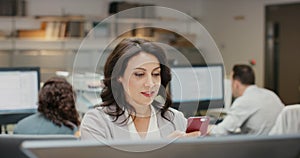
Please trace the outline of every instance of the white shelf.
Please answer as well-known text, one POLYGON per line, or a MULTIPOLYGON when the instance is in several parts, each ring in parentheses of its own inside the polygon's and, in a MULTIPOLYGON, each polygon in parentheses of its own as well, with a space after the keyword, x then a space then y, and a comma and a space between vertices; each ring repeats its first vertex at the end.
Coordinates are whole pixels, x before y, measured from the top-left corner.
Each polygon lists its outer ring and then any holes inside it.
POLYGON ((14 19, 18 20, 23 19, 35 19, 35 17, 33 16, 0 16, 0 20, 10 20, 14 19))
POLYGON ((115 19, 110 22, 123 23, 127 23, 132 24, 137 23, 135 24, 151 23, 190 23, 194 21, 190 20, 183 19, 167 18, 146 18, 148 19, 144 18, 117 18, 119 19, 115 19))
MULTIPOLYGON (((19 51, 26 50, 78 50, 84 38, 75 38, 55 39, 33 39, 18 38, 14 39, 0 39, 0 44, 1 46, 0 51, 3 50, 21 50, 19 51)), ((98 38, 96 39, 85 39, 84 44, 81 48, 81 49, 88 50, 97 50, 101 49, 105 47, 109 40, 109 38, 98 38)))
POLYGON ((3 50, 11 50, 13 47, 13 41, 10 39, 0 39, 0 44, 1 46, 0 51, 3 50))
POLYGON ((55 50, 62 49, 62 41, 58 40, 46 40, 28 39, 16 39, 15 42, 15 50, 27 50, 44 49, 48 49, 55 50))

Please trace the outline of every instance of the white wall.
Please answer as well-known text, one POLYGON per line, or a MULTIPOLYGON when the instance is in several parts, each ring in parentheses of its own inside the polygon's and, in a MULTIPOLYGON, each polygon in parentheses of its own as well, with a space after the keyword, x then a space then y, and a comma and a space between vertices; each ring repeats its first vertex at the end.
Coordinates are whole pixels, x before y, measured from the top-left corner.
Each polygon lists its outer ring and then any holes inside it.
POLYGON ((249 64, 249 60, 254 59, 258 62, 254 68, 257 78, 257 84, 261 86, 263 84, 264 72, 263 73, 264 65, 264 7, 260 1, 232 0, 221 1, 221 0, 211 0, 209 1, 203 1, 202 3, 204 11, 202 16, 201 14, 202 23, 207 29, 210 32, 218 46, 223 57, 227 75, 229 74, 233 65, 238 63, 249 64), (227 5, 229 4, 235 4, 233 5, 227 5))
MULTIPOLYGON (((263 86, 264 76, 264 32, 265 10, 265 6, 271 4, 276 4, 296 2, 300 2, 300 0, 218 0, 155 0, 144 0, 143 3, 150 3, 175 9, 186 13, 196 17, 200 18, 200 22, 207 29, 214 39, 218 46, 223 57, 227 75, 229 73, 233 65, 239 63, 249 63, 249 59, 254 59, 258 62, 254 67, 257 78, 257 83, 259 86, 263 86)), ((62 12, 71 14, 100 15, 107 16, 108 9, 108 5, 111 0, 32 0, 28 0, 28 15, 50 15, 57 14, 61 16, 62 12)), ((142 2, 137 0, 127 0, 131 1, 142 2)))
POLYGON ((242 63, 248 64, 250 59, 255 59, 257 63, 254 67, 256 73, 257 83, 259 86, 263 86, 264 78, 264 53, 265 15, 265 6, 272 4, 283 4, 287 3, 300 2, 300 0, 223 0, 187 0, 183 1, 179 0, 169 0, 165 1, 151 0, 147 0, 147 2, 154 2, 158 5, 174 8, 200 18, 200 23, 207 29, 214 39, 218 46, 223 57, 227 75, 229 74, 233 64, 242 63))
POLYGON ((213 37, 218 45, 223 57, 225 66, 228 74, 234 64, 239 63, 249 63, 249 60, 254 59, 258 62, 254 67, 256 74, 257 79, 257 83, 259 86, 263 86, 264 78, 264 56, 265 50, 264 46, 265 22, 265 6, 271 4, 278 4, 292 2, 300 2, 299 0, 255 0, 251 1, 245 0, 212 0, 208 1, 202 0, 200 4, 203 8, 202 15, 200 15, 202 20, 201 23, 206 27, 213 37), (243 19, 235 19, 240 16, 243 19))

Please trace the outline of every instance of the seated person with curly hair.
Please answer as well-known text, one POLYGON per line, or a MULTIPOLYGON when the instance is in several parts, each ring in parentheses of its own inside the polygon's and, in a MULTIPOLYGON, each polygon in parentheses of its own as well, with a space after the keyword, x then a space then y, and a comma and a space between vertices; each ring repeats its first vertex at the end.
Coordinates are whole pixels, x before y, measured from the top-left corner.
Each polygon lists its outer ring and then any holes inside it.
POLYGON ((66 79, 58 77, 53 77, 48 80, 44 84, 39 93, 38 112, 32 115, 25 118, 18 122, 14 129, 14 134, 67 134, 74 135, 78 130, 78 126, 80 125, 79 116, 75 106, 76 98, 75 92, 74 92, 71 84, 66 81, 66 79))

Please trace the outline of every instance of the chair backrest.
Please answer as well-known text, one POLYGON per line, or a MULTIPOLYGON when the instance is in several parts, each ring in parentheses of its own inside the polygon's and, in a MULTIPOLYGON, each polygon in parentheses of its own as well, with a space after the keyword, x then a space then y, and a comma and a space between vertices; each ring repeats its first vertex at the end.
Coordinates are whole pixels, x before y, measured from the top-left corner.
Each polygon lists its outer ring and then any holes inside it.
POLYGON ((277 119, 274 125, 269 134, 269 135, 282 134, 300 134, 300 104, 295 104, 293 105, 287 105, 287 106, 283 108, 282 112, 279 114, 277 119))
POLYGON ((0 135, 0 152, 1 158, 28 158, 21 150, 20 146, 23 141, 30 140, 73 140, 77 140, 78 138, 72 135, 0 135))

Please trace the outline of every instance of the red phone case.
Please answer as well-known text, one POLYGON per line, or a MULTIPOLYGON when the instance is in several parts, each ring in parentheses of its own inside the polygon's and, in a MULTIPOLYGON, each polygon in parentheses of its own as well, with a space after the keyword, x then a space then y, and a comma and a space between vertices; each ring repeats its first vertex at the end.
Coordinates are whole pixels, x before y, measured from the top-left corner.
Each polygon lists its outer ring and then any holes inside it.
POLYGON ((207 131, 209 123, 209 117, 205 116, 199 116, 197 117, 190 117, 188 118, 188 122, 187 126, 186 133, 188 133, 196 131, 200 131, 202 136, 207 134, 207 131))

